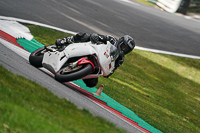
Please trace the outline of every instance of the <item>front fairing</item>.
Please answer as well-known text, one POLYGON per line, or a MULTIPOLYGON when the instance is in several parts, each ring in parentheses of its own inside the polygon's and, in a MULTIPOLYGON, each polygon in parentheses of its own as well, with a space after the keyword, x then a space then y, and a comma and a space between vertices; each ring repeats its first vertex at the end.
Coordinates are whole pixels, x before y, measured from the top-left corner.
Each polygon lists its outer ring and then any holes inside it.
POLYGON ((95 48, 98 54, 98 59, 101 69, 103 72, 103 76, 106 76, 110 74, 111 72, 112 74, 112 72, 115 67, 115 62, 114 58, 115 58, 118 56, 116 54, 115 56, 113 59, 113 55, 110 54, 113 47, 112 47, 113 45, 109 42, 106 43, 108 44, 102 44, 94 46, 97 48, 95 48))

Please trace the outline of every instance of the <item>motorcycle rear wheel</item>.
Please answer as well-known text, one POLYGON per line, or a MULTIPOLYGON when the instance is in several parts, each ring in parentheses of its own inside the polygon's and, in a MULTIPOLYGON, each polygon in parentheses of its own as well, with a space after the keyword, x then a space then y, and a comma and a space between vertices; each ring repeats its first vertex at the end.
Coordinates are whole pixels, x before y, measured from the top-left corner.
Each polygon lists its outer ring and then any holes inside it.
POLYGON ((67 82, 75 80, 80 79, 91 73, 93 70, 93 68, 91 64, 87 64, 85 65, 81 65, 75 68, 71 69, 68 66, 63 68, 55 74, 55 79, 60 82, 67 82))
MULTIPOLYGON (((46 51, 45 47, 42 47, 34 51, 30 54, 29 59, 30 64, 38 68, 39 67, 43 67, 42 64, 42 62, 44 54, 46 51)), ((54 45, 55 44, 50 44, 52 45, 48 45, 47 47, 54 45)))

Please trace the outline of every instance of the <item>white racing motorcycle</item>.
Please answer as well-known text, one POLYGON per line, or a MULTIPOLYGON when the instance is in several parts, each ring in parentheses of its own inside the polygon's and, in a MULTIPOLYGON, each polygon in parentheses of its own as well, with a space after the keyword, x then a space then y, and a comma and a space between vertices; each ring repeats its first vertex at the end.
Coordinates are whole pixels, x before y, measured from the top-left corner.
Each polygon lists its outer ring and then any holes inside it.
POLYGON ((100 76, 106 76, 113 72, 113 71, 115 67, 115 61, 118 57, 119 53, 118 49, 108 41, 107 44, 92 44, 91 42, 81 43, 75 43, 59 48, 52 44, 38 49, 31 53, 29 60, 30 64, 31 64, 36 67, 43 67, 47 69, 54 74, 55 74, 55 79, 60 82, 66 82, 75 80, 82 79, 96 78, 100 76))

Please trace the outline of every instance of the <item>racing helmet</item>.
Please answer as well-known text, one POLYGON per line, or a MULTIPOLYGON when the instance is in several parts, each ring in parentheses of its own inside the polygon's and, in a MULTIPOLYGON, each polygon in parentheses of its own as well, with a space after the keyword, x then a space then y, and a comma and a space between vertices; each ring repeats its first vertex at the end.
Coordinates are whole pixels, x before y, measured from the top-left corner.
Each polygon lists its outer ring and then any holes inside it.
POLYGON ((120 38, 119 39, 118 43, 117 44, 118 51, 119 49, 122 53, 123 51, 124 56, 125 55, 133 50, 135 46, 135 42, 133 38, 131 37, 132 36, 126 35, 120 38))

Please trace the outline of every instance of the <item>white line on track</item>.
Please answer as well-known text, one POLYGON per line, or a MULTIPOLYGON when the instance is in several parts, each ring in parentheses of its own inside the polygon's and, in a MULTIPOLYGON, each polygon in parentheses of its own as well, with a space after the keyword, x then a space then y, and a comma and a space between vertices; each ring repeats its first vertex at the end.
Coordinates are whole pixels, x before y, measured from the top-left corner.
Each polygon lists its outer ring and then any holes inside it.
POLYGON ((133 1, 129 0, 120 0, 120 1, 132 4, 139 6, 141 6, 139 4, 133 1))
POLYGON ((183 54, 179 53, 171 52, 160 50, 153 49, 147 48, 136 46, 135 49, 137 49, 151 52, 163 54, 173 55, 176 56, 183 57, 196 59, 200 59, 200 56, 198 56, 183 54))
MULTIPOLYGON (((40 23, 28 20, 21 19, 12 17, 0 16, 0 19, 6 20, 15 21, 23 23, 31 24, 40 26, 56 30, 61 31, 66 33, 75 34, 77 33, 72 31, 62 29, 57 27, 52 26, 40 23)), ((153 49, 147 48, 136 46, 135 49, 144 50, 144 51, 148 51, 156 53, 166 54, 171 55, 183 57, 196 59, 200 59, 200 56, 198 56, 183 54, 179 53, 171 52, 160 50, 153 49)), ((123 1, 127 1, 129 0, 125 0, 123 1)))
POLYGON ((67 33, 74 34, 76 34, 76 32, 71 31, 62 29, 60 28, 48 25, 37 22, 32 21, 28 20, 21 19, 17 18, 11 17, 0 16, 0 19, 5 20, 15 21, 23 23, 31 24, 40 26, 52 29, 60 31, 67 33))

